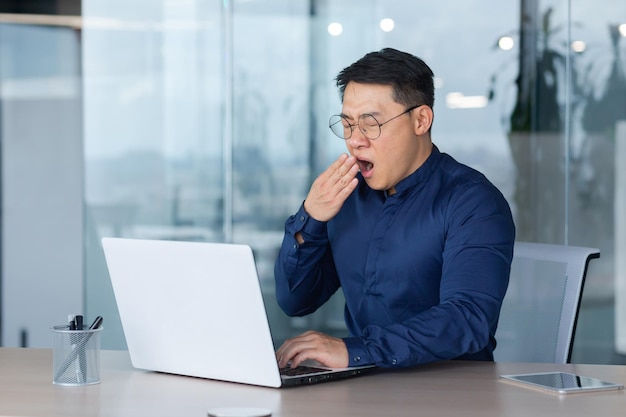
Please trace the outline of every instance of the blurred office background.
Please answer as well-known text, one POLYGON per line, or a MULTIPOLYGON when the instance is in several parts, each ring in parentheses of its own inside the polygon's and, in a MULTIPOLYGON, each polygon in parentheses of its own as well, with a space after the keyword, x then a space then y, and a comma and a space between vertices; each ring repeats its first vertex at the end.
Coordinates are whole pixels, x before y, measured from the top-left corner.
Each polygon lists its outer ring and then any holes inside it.
POLYGON ((433 141, 445 152, 486 174, 508 198, 515 216, 519 240, 598 247, 602 257, 590 263, 572 361, 588 363, 626 363, 626 39, 626 1, 556 0, 421 2, 405 0, 0 0, 0 296, 0 346, 50 347, 49 326, 65 322, 68 313, 105 316, 104 348, 124 349, 125 343, 100 243, 103 236, 247 243, 253 246, 275 343, 308 327, 343 335, 341 293, 313 316, 292 320, 280 312, 273 296, 273 262, 282 238, 283 222, 302 203, 311 181, 346 148, 327 128, 328 117, 341 109, 333 79, 337 72, 369 51, 393 46, 424 58, 437 75, 433 141))

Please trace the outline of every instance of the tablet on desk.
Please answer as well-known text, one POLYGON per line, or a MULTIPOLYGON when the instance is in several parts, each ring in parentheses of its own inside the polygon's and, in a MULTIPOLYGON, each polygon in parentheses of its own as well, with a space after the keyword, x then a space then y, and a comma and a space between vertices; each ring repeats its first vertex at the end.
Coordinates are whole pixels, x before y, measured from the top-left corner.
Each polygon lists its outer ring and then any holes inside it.
POLYGON ((549 372, 545 373, 535 373, 511 375, 500 375, 505 381, 515 383, 519 385, 524 386, 541 389, 552 392, 562 394, 598 391, 615 390, 623 389, 624 385, 604 381, 594 378, 563 372, 549 372))

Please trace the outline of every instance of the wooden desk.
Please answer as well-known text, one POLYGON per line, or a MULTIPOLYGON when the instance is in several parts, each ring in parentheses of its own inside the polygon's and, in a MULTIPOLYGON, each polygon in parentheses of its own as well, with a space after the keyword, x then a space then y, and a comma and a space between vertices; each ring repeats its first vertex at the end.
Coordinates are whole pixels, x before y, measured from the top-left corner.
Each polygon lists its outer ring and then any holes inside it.
POLYGON ((271 409, 274 416, 314 417, 325 416, 384 417, 409 416, 448 417, 569 416, 626 416, 626 393, 622 391, 576 394, 564 396, 515 386, 498 379, 500 374, 562 370, 626 384, 626 366, 528 364, 470 362, 453 361, 429 365, 410 370, 387 372, 377 372, 348 380, 284 389, 265 388, 136 370, 132 369, 126 351, 102 351, 102 380, 100 384, 83 387, 65 387, 52 384, 52 350, 39 349, 0 348, 0 416, 86 417, 91 416, 204 417, 211 408, 233 406, 271 409))

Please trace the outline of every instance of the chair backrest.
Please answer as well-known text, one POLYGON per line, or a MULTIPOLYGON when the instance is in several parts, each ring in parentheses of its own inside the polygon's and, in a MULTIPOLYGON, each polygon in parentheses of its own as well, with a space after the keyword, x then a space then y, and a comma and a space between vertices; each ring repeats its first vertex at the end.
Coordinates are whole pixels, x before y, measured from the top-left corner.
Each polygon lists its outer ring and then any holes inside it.
POLYGON ((508 290, 504 298, 496 336, 497 345, 494 354, 495 361, 519 362, 569 363, 585 278, 589 261, 600 256, 599 250, 592 248, 525 242, 515 242, 514 253, 508 290))

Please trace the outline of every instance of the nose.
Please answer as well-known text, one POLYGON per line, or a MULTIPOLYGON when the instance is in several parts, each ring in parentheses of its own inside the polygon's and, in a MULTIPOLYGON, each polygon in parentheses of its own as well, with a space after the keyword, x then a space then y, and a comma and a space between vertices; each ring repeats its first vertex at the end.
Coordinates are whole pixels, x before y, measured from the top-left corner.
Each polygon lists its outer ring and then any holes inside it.
POLYGON ((354 148, 359 148, 364 147, 369 145, 369 139, 364 136, 360 129, 356 128, 352 133, 351 137, 350 138, 346 140, 348 146, 354 148))

